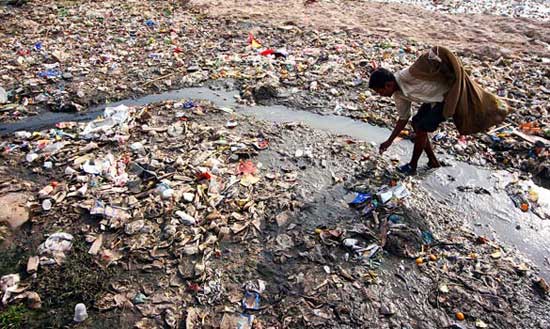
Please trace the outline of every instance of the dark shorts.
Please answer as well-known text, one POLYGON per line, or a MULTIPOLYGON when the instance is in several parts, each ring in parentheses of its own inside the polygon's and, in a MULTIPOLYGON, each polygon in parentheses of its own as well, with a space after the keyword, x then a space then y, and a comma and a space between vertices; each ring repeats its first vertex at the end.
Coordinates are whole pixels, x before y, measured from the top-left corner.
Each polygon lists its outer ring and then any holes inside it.
POLYGON ((420 130, 428 132, 434 132, 438 128, 439 124, 446 120, 443 115, 443 107, 444 103, 434 103, 433 105, 430 103, 426 103, 422 104, 416 115, 412 119, 413 126, 420 130))

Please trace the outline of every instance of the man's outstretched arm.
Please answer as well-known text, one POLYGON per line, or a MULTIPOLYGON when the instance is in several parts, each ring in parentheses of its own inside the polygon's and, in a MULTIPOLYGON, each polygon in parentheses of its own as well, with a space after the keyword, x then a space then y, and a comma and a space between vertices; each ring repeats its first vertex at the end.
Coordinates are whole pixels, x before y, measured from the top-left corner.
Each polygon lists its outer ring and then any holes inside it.
POLYGON ((384 142, 380 145, 379 150, 380 154, 384 153, 387 149, 393 143, 394 139, 398 136, 408 123, 408 119, 404 120, 405 119, 399 119, 396 124, 389 138, 384 142))

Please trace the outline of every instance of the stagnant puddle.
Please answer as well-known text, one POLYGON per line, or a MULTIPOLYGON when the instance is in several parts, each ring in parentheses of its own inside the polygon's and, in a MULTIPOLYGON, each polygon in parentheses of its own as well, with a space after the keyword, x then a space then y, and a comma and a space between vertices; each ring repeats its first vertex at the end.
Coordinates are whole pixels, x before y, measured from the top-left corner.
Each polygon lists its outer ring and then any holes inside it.
MULTIPOLYGON (((541 219, 529 211, 525 213, 516 208, 504 189, 505 183, 511 179, 511 174, 504 171, 487 170, 461 162, 451 161, 452 166, 421 174, 420 186, 430 191, 435 198, 445 203, 462 215, 476 232, 498 239, 516 248, 538 265, 543 276, 550 279, 550 249, 546 242, 550 240, 550 221, 541 219), (486 189, 490 194, 476 193, 472 191, 458 191, 465 187, 486 189)), ((257 119, 278 123, 287 122, 301 122, 309 127, 340 135, 346 135, 358 140, 373 142, 377 144, 385 140, 390 133, 388 129, 378 127, 342 116, 314 114, 310 112, 294 110, 283 106, 244 106, 236 103, 234 97, 238 91, 218 91, 203 87, 177 90, 109 104, 110 107, 124 104, 128 106, 138 106, 168 100, 195 99, 204 99, 212 102, 220 108, 230 108, 239 114, 252 116, 257 119)), ((0 124, 0 136, 20 130, 35 130, 50 127, 61 121, 85 121, 93 119, 102 113, 106 106, 98 106, 85 113, 58 113, 48 112, 19 122, 0 124)), ((408 160, 412 147, 412 142, 403 140, 394 144, 385 155, 404 163, 408 160)), ((550 207, 550 191, 537 187, 541 204, 550 207)), ((442 154, 449 160, 452 156, 442 154)))

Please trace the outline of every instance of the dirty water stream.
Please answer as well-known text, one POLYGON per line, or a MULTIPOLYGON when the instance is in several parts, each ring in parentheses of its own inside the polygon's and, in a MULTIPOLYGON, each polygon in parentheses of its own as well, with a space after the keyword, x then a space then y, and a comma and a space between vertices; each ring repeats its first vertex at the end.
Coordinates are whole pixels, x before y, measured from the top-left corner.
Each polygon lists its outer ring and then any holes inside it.
MULTIPOLYGON (((504 182, 512 176, 504 171, 496 171, 481 168, 453 160, 451 155, 440 153, 451 165, 434 171, 420 170, 419 176, 420 180, 419 185, 429 191, 438 200, 444 203, 461 215, 475 232, 497 239, 516 248, 540 268, 542 277, 550 279, 550 248, 546 242, 550 239, 550 221, 542 219, 530 212, 524 213, 517 209, 502 187, 504 182), (486 189, 491 194, 477 194, 473 192, 461 192, 456 188, 465 186, 486 189)), ((128 106, 138 106, 168 100, 195 99, 204 99, 212 102, 220 108, 230 108, 239 114, 252 116, 257 119, 278 123, 289 122, 300 122, 312 128, 339 135, 345 135, 355 139, 379 144, 388 137, 390 130, 342 116, 314 114, 310 112, 294 110, 281 105, 265 106, 246 106, 235 103, 236 91, 214 90, 204 87, 177 90, 113 103, 108 106, 124 104, 128 106)), ((34 130, 51 127, 57 122, 66 121, 85 121, 92 120, 103 112, 105 106, 97 106, 84 113, 59 113, 47 112, 18 122, 0 124, 0 135, 5 135, 20 130, 34 130)), ((395 143, 384 156, 406 163, 412 149, 412 143, 406 140, 402 140, 395 143)), ((542 188, 538 188, 541 201, 546 207, 550 207, 550 191, 542 188)), ((425 166, 425 162, 421 162, 420 166, 425 166)))

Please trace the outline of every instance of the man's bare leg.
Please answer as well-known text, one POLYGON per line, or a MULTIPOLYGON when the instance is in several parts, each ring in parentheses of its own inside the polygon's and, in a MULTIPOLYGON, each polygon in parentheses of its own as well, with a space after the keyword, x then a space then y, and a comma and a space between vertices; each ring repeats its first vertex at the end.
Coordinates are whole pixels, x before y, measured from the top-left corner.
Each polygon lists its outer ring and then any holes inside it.
POLYGON ((431 168, 437 168, 441 167, 441 166, 435 155, 434 151, 433 151, 431 143, 429 139, 429 137, 426 142, 426 145, 424 150, 426 153, 429 161, 428 162, 428 166, 431 168))
MULTIPOLYGON (((425 151, 428 158, 428 166, 431 168, 437 168, 441 166, 439 162, 436 157, 431 144, 428 133, 424 131, 425 135, 426 134, 425 142, 421 141, 419 142, 421 143, 425 143, 425 146, 423 150, 425 151)), ((423 131, 420 129, 413 123, 412 125, 416 135, 421 132, 421 135, 423 131)), ((421 155, 421 151, 420 153, 416 159, 416 166, 414 166, 414 169, 416 169, 417 163, 421 155)), ((411 161, 411 166, 414 159, 415 159, 415 154, 413 150, 413 158, 411 161)), ((416 138, 415 136, 415 148, 416 146, 416 138)))
MULTIPOLYGON (((428 140, 428 135, 426 131, 421 131, 423 130, 416 129, 416 133, 413 151, 413 154, 410 163, 409 163, 413 171, 416 171, 418 164, 419 159, 422 153, 426 149, 428 140)), ((433 151, 432 149, 432 153, 433 155, 433 151)), ((435 154, 434 157, 435 159, 435 154)))

